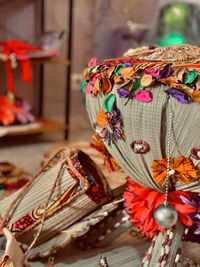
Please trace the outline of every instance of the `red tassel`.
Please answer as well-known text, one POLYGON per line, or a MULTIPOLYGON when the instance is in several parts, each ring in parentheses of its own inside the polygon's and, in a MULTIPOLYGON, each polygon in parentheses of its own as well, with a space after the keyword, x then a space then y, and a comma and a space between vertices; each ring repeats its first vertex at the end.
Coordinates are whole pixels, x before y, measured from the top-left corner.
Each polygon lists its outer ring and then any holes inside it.
MULTIPOLYGON (((0 42, 0 46, 4 46, 2 52, 8 56, 9 57, 13 52, 18 60, 21 60, 21 73, 22 77, 21 78, 22 82, 30 82, 32 78, 32 72, 29 58, 26 56, 27 52, 39 50, 41 48, 34 46, 32 46, 23 42, 16 40, 11 40, 7 42, 0 42)), ((14 93, 15 91, 14 81, 13 72, 10 59, 9 58, 6 62, 7 80, 7 86, 8 91, 14 93)))
POLYGON ((28 59, 26 60, 22 60, 21 63, 21 71, 22 77, 21 75, 22 82, 30 82, 32 79, 32 71, 30 63, 30 60, 28 59))
POLYGON ((7 61, 6 62, 7 79, 7 89, 8 91, 13 93, 14 92, 15 92, 14 80, 13 76, 13 72, 11 66, 10 60, 9 60, 7 61))

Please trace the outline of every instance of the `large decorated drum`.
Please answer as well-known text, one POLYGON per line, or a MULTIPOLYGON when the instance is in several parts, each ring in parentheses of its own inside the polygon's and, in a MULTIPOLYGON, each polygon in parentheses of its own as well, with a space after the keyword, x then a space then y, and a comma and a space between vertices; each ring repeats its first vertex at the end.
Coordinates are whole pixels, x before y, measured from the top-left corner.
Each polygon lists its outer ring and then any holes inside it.
POLYGON ((177 45, 166 47, 145 47, 128 51, 123 58, 106 61, 99 63, 93 57, 84 73, 84 81, 81 89, 86 93, 87 108, 93 128, 104 143, 110 153, 120 166, 129 176, 124 195, 126 207, 133 225, 139 228, 143 234, 152 239, 151 245, 143 260, 143 266, 176 266, 180 258, 180 244, 182 239, 199 242, 200 238, 200 185, 199 174, 200 152, 200 63, 200 49, 189 45, 177 45))

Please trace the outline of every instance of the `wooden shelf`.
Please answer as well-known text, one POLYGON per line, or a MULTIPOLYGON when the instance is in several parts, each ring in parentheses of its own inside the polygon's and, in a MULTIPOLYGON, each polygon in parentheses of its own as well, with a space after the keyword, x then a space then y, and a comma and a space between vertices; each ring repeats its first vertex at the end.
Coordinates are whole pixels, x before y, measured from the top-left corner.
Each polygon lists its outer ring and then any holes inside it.
POLYGON ((67 125, 66 124, 57 122, 43 118, 37 117, 35 123, 31 123, 26 125, 20 125, 14 126, 0 127, 0 135, 1 137, 6 136, 28 135, 40 133, 56 131, 63 131, 67 129, 67 125), (4 129, 5 131, 4 133, 3 131, 4 129), (2 134, 1 133, 2 130, 2 134))

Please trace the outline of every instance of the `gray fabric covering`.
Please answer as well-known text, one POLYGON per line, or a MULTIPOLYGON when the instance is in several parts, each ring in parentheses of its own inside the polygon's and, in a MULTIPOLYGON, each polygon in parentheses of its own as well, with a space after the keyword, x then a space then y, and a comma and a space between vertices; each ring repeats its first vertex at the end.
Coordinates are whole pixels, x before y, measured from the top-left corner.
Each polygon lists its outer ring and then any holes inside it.
MULTIPOLYGON (((121 139, 109 145, 105 142, 104 143, 110 153, 124 171, 141 186, 164 192, 165 188, 155 182, 151 166, 154 160, 160 160, 167 157, 166 153, 167 149, 169 124, 168 111, 169 99, 164 90, 169 88, 163 85, 152 86, 144 89, 151 91, 152 97, 152 102, 144 103, 131 98, 125 106, 128 98, 120 98, 117 92, 118 85, 114 84, 112 92, 116 97, 116 104, 120 111, 123 123, 123 127, 125 136, 125 140, 121 139), (130 145, 133 140, 144 141, 148 143, 150 147, 150 151, 145 154, 137 154, 132 151, 130 145)), ((199 129, 200 121, 200 114, 199 103, 180 104, 176 99, 172 98, 172 110, 173 114, 171 152, 172 158, 177 159, 181 154, 185 157, 190 157, 190 149, 200 145, 200 133, 199 129)), ((103 99, 99 94, 93 98, 90 94, 86 94, 86 103, 89 116, 92 126, 96 121, 96 116, 103 105, 102 103, 103 99)), ((173 244, 169 253, 169 258, 165 266, 171 267, 174 261, 177 250, 181 244, 181 237, 184 231, 184 226, 182 231, 177 230, 173 240, 173 244)), ((152 253, 152 257, 149 263, 144 266, 153 267, 157 266, 159 255, 161 255, 163 238, 159 233, 155 248, 152 253)), ((200 193, 200 180, 198 179, 189 184, 177 182, 175 186, 175 190, 180 190, 196 192, 200 193)), ((199 168, 199 161, 192 158, 193 164, 199 168)))
MULTIPOLYGON (((156 190, 163 191, 163 187, 159 185, 154 181, 151 167, 153 160, 160 160, 166 156, 167 137, 168 121, 167 116, 168 99, 167 94, 163 91, 168 88, 163 85, 149 88, 153 97, 153 102, 146 103, 135 100, 130 100, 126 106, 124 105, 128 99, 119 98, 119 97, 116 91, 118 87, 115 84, 112 91, 116 96, 116 100, 117 106, 120 110, 122 119, 124 124, 124 131, 126 138, 125 140, 119 140, 110 146, 105 143, 107 148, 110 153, 116 160, 122 169, 139 184, 144 187, 152 188, 156 190), (147 142, 150 146, 150 151, 145 154, 135 154, 130 147, 130 145, 133 140, 139 140, 147 142)), ((171 153, 176 160, 179 155, 190 157, 190 149, 199 145, 200 135, 199 127, 200 123, 200 111, 198 103, 184 104, 180 104, 176 99, 172 98, 173 122, 173 134, 171 148, 171 153)), ((102 105, 103 96, 98 95, 94 99, 90 94, 86 94, 86 100, 88 113, 92 124, 96 122, 96 116, 102 105)), ((199 180, 191 183, 192 184, 178 183, 176 185, 176 190, 184 190, 196 192, 200 192, 200 181, 199 180)), ((195 165, 199 167, 199 161, 192 159, 195 165)))

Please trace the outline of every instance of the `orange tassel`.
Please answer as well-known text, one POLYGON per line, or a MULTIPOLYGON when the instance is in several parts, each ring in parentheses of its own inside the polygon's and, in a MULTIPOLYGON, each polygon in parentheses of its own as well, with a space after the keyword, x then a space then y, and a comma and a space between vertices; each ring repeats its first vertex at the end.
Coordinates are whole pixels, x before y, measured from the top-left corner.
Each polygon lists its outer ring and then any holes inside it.
MULTIPOLYGON (((185 157, 181 156, 179 156, 177 160, 174 162, 171 156, 170 161, 170 171, 174 170, 173 171, 169 176, 172 181, 175 182, 178 180, 181 182, 190 183, 192 182, 192 179, 194 179, 198 178, 198 171, 193 164, 193 162, 189 159, 185 157)), ((162 187, 166 184, 167 172, 167 158, 166 158, 159 161, 153 161, 153 163, 151 167, 153 171, 154 178, 157 183, 162 183, 162 187)))

